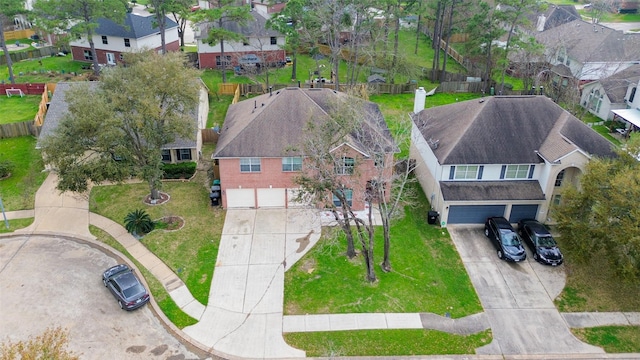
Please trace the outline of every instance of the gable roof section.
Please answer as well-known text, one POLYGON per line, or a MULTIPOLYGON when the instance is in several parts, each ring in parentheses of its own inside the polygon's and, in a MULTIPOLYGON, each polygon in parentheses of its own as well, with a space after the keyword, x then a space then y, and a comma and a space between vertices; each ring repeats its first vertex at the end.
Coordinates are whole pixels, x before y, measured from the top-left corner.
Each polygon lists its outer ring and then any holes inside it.
MULTIPOLYGON (((59 82, 56 87, 48 109, 45 116, 43 125, 37 143, 36 148, 40 148, 40 141, 53 133, 60 123, 68 114, 68 104, 66 98, 66 92, 75 86, 83 84, 89 84, 89 91, 96 91, 99 86, 100 82, 59 82)), ((190 148, 194 148, 197 146, 196 139, 197 133, 199 130, 197 125, 195 131, 193 138, 195 140, 187 139, 177 139, 172 143, 163 146, 163 149, 190 148)), ((197 123, 199 108, 198 104, 195 109, 189 113, 191 113, 195 123, 197 123)))
POLYGON ((542 162, 538 153, 548 160, 553 161, 574 151, 582 149, 585 153, 603 156, 613 156, 610 143, 545 96, 495 96, 425 109, 413 117, 414 121, 425 139, 433 143, 437 142, 437 147, 432 150, 441 164, 533 164, 542 162))
MULTIPOLYGON (((229 107, 214 156, 216 158, 255 157, 280 157, 295 154, 288 151, 292 146, 299 145, 304 136, 304 132, 309 121, 320 122, 329 118, 333 105, 339 99, 344 99, 347 94, 324 88, 304 89, 294 87, 279 90, 233 104, 229 107)), ((385 147, 390 153, 397 149, 377 104, 369 102, 364 102, 362 111, 367 114, 364 126, 364 137, 370 136, 374 132, 381 133, 388 143, 385 147)), ((362 142, 367 140, 353 135, 348 140, 348 145, 365 154, 362 142)), ((299 153, 294 155, 303 155, 299 153)))
POLYGON ((607 96, 612 104, 620 104, 624 103, 624 99, 629 85, 636 85, 640 79, 640 65, 634 65, 630 67, 599 81, 603 88, 607 96))
POLYGON ((571 21, 581 18, 574 5, 564 5, 548 4, 547 9, 543 12, 532 13, 527 16, 531 24, 536 25, 536 27, 542 26, 542 31, 547 30, 571 21), (542 24, 538 23, 544 18, 544 23, 542 24))
MULTIPOLYGON (((283 36, 280 32, 274 30, 266 27, 266 23, 267 19, 255 10, 250 12, 253 18, 243 25, 241 25, 237 22, 233 21, 223 21, 222 26, 225 29, 238 34, 248 37, 283 36)), ((214 22, 200 23, 200 33, 199 38, 206 39, 210 28, 219 26, 214 22)))
MULTIPOLYGON (((130 13, 127 13, 123 24, 119 24, 111 20, 101 18, 97 20, 98 26, 94 32, 98 35, 111 36, 118 37, 136 39, 151 35, 159 32, 159 28, 154 25, 155 17, 151 16, 145 17, 130 13)), ((179 26, 176 22, 167 17, 165 31, 179 26)))
POLYGON ((617 62, 640 61, 640 34, 630 33, 625 33, 600 25, 595 25, 582 20, 575 20, 541 32, 537 33, 535 37, 539 42, 543 44, 549 49, 557 49, 563 46, 566 48, 568 56, 582 63, 595 62, 617 62))

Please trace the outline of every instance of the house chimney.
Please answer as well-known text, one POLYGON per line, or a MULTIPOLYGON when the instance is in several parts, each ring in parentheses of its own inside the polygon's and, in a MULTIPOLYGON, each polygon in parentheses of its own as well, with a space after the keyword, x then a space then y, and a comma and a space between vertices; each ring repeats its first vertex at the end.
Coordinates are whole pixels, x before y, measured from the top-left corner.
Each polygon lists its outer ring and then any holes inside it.
POLYGON ((425 87, 420 87, 416 90, 413 113, 416 114, 423 110, 425 108, 426 92, 424 88, 425 87))

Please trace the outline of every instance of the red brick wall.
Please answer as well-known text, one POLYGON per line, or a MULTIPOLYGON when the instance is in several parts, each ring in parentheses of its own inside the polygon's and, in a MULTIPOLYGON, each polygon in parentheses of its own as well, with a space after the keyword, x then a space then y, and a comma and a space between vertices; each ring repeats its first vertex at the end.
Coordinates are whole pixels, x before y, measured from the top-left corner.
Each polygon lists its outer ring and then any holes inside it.
POLYGON ((45 89, 46 84, 42 83, 26 84, 22 83, 20 84, 0 84, 0 96, 6 95, 6 89, 18 89, 22 90, 25 95, 42 95, 45 89))
MULTIPOLYGON (((273 51, 267 51, 261 52, 257 51, 241 52, 237 52, 231 53, 225 52, 225 56, 231 56, 231 66, 237 66, 239 58, 246 54, 255 54, 259 57, 264 57, 266 62, 274 62, 285 61, 285 56, 286 54, 284 50, 275 50, 273 51)), ((220 53, 198 53, 199 61, 199 65, 201 69, 208 68, 216 68, 216 56, 220 56, 220 53)))

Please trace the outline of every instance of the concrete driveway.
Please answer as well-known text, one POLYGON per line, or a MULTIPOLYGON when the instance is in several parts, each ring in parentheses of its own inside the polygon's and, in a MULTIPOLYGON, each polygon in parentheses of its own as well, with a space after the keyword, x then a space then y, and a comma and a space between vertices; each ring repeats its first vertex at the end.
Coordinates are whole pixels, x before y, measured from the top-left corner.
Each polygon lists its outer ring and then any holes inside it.
POLYGON ((87 359, 196 359, 200 357, 190 351, 168 332, 153 314, 148 305, 133 312, 126 312, 120 309, 116 301, 101 282, 101 274, 103 270, 116 264, 116 260, 106 255, 102 251, 74 241, 55 237, 26 235, 0 239, 0 329, 0 342, 22 340, 41 333, 48 327, 63 327, 69 330, 69 349, 87 359))
POLYGON ((563 268, 552 268, 539 264, 533 260, 529 251, 527 262, 513 264, 499 259, 493 246, 483 233, 483 226, 456 226, 449 225, 448 229, 461 257, 490 322, 494 338, 492 343, 476 350, 478 354, 524 355, 529 354, 601 354, 605 352, 600 348, 583 343, 574 337, 564 319, 554 306, 553 299, 558 296, 564 286, 565 280, 563 268))

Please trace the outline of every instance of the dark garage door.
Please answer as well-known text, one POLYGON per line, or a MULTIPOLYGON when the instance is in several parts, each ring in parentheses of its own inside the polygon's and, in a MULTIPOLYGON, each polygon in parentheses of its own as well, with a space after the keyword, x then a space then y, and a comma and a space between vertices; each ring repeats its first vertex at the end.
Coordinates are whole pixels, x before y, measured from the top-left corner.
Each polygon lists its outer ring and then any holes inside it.
POLYGON ((533 205, 513 205, 511 211, 509 219, 510 223, 516 223, 522 219, 536 219, 538 208, 538 203, 533 205))
POLYGON ((504 216, 504 213, 506 205, 455 205, 450 207, 448 217, 448 224, 477 224, 484 223, 487 217, 494 216, 504 216))

